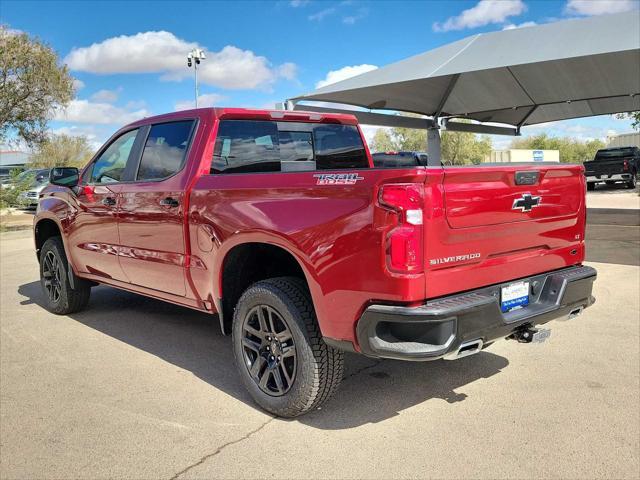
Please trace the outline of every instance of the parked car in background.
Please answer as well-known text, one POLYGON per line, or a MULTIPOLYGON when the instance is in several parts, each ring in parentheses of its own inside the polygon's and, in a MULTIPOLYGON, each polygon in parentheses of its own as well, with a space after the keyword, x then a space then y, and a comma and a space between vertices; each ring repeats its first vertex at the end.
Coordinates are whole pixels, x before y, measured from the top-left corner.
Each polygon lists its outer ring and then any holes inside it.
POLYGON ((19 194, 17 198, 19 206, 25 208, 35 208, 37 207, 40 194, 49 183, 49 177, 50 169, 39 169, 35 170, 29 170, 22 173, 16 177, 16 181, 9 185, 9 189, 25 182, 30 182, 28 188, 23 192, 19 194))
POLYGON ((640 169, 640 148, 633 146, 631 147, 621 147, 601 149, 597 151, 594 160, 583 163, 584 167, 588 190, 594 190, 597 183, 605 182, 608 185, 612 185, 618 182, 624 182, 628 188, 636 188, 637 182, 637 176, 640 169))
POLYGON ((372 156, 373 162, 375 167, 384 168, 399 168, 406 167, 427 166, 427 153, 410 151, 390 151, 388 152, 383 152, 373 153, 372 156))
POLYGON ((0 169, 0 186, 11 183, 13 176, 17 170, 17 172, 22 172, 24 169, 24 167, 16 166, 2 166, 0 169))
POLYGON ((370 357, 417 361, 460 358, 478 353, 497 339, 508 337, 523 343, 547 339, 548 330, 534 328, 555 319, 573 318, 593 303, 592 286, 597 271, 581 264, 585 257, 585 188, 581 165, 537 163, 466 168, 420 166, 414 155, 391 155, 392 159, 417 163, 401 169, 374 168, 355 116, 325 113, 206 108, 146 118, 120 129, 100 150, 85 169, 56 168, 40 199, 33 229, 45 306, 53 313, 67 315, 87 307, 92 286, 103 284, 217 315, 222 332, 231 335, 238 376, 257 403, 278 416, 293 417, 317 408, 334 393, 343 376, 343 351, 356 352, 370 357))
POLYGON ((18 185, 26 183, 30 184, 37 181, 41 182, 46 179, 48 179, 50 169, 28 169, 21 172, 14 176, 13 175, 9 177, 2 180, 1 184, 1 188, 13 188, 18 185))

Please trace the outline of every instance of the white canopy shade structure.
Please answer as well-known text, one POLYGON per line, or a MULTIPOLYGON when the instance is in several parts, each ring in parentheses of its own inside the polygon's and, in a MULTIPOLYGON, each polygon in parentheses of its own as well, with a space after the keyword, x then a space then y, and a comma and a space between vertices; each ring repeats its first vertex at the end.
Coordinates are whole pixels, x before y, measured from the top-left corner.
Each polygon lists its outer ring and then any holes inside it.
MULTIPOLYGON (((334 108, 322 108, 301 104, 308 101, 342 104, 368 109, 419 113, 433 120, 410 119, 416 128, 438 128, 440 123, 448 129, 503 134, 518 134, 522 126, 575 118, 640 110, 640 10, 618 14, 571 20, 535 26, 475 35, 375 70, 323 87, 313 92, 290 99, 284 107, 298 110, 339 111, 334 108), (457 118, 510 125, 505 128, 449 121, 457 118)), ((360 122, 377 125, 394 126, 393 115, 349 111, 357 116, 368 115, 360 122)), ((439 145, 437 145, 437 156, 433 161, 439 163, 439 145)))

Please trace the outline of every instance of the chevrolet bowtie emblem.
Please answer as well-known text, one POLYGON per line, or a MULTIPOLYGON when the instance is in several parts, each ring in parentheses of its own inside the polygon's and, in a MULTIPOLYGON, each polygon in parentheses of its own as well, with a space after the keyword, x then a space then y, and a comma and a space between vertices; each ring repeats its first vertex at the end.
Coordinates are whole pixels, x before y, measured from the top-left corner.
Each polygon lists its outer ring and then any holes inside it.
POLYGON ((514 200, 512 207, 513 210, 520 210, 523 212, 529 212, 535 207, 539 206, 541 202, 541 197, 537 196, 532 196, 531 194, 527 193, 520 198, 514 200))

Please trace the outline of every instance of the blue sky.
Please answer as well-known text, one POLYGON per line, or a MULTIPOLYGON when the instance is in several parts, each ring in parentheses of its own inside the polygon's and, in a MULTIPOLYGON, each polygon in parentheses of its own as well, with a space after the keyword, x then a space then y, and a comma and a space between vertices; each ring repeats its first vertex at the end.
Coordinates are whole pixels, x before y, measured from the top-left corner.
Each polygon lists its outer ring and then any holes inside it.
MULTIPOLYGON (((314 89, 318 84, 387 64, 476 33, 550 22, 567 18, 635 10, 640 6, 639 0, 489 0, 413 2, 369 1, 333 1, 191 2, 147 1, 143 2, 49 1, 38 2, 2 0, 0 23, 39 37, 53 47, 69 66, 77 84, 77 98, 50 126, 54 132, 88 135, 95 144, 101 143, 120 126, 140 117, 189 107, 193 101, 193 73, 186 65, 186 53, 195 46, 205 48, 208 57, 201 66, 200 105, 272 107, 275 102, 314 89)), ((630 130, 629 122, 606 116, 557 123, 524 129, 524 135, 544 131, 552 135, 601 138, 610 133, 630 130)), ((494 147, 504 147, 511 139, 494 137, 494 147)))

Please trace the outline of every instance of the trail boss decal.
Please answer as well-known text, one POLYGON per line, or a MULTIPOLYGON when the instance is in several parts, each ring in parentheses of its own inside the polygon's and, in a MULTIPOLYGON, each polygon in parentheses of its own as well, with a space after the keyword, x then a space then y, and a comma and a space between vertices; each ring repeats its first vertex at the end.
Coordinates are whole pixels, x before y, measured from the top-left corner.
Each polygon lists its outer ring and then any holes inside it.
POLYGON ((480 253, 470 253, 468 254, 432 259, 429 260, 430 265, 434 266, 443 264, 454 263, 465 261, 472 260, 480 258, 480 253))
POLYGON ((314 177, 317 178, 317 185, 354 185, 357 181, 364 180, 364 177, 360 177, 358 173, 341 173, 339 174, 315 174, 314 177))

